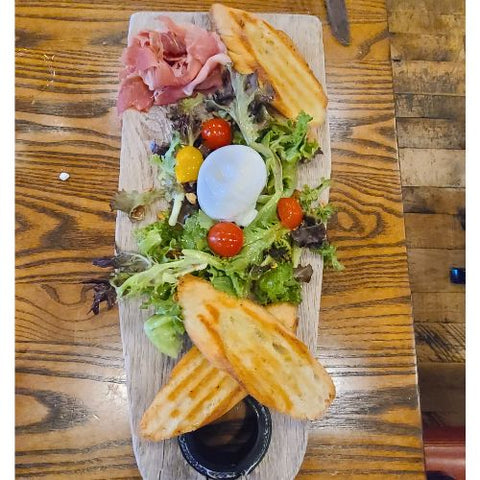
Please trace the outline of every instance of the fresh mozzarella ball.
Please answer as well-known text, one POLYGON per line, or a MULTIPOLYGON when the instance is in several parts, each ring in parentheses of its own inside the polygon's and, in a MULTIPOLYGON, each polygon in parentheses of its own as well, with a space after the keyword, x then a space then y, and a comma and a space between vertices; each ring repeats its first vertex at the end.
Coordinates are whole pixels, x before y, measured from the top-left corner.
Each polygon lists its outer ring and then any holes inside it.
POLYGON ((211 219, 234 222, 242 226, 246 226, 253 221, 257 213, 255 207, 257 200, 267 181, 267 172, 265 163, 260 154, 250 147, 242 145, 230 145, 218 149, 209 154, 203 163, 198 174, 197 189, 198 200, 201 208, 211 219))

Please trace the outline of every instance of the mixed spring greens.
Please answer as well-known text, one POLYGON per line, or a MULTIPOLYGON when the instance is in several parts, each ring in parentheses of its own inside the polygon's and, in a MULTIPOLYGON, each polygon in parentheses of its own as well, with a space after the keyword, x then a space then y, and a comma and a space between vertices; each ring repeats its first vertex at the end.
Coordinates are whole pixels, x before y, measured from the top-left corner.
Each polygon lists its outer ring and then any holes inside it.
POLYGON ((259 88, 255 74, 244 76, 230 70, 224 89, 208 96, 198 94, 171 107, 168 114, 175 131, 169 144, 152 143, 151 163, 157 167, 161 189, 143 193, 120 191, 112 203, 112 208, 125 211, 132 221, 141 220, 148 205, 161 196, 169 202, 169 209, 158 214, 158 221, 135 230, 138 252, 119 252, 112 258, 96 259, 95 266, 114 268, 108 282, 97 281, 93 311, 98 314, 100 302, 107 301, 109 306, 113 303, 112 296, 125 297, 141 296, 144 300, 143 307, 153 309, 153 314, 145 323, 145 332, 154 345, 166 355, 177 357, 182 345, 184 332, 181 310, 174 298, 177 280, 187 273, 209 280, 217 289, 242 298, 248 297, 264 305, 277 302, 301 303, 301 281, 309 281, 313 271, 311 265, 300 265, 300 255, 303 247, 323 256, 325 266, 337 269, 343 268, 336 258, 335 248, 327 240, 327 222, 334 212, 332 205, 319 203, 320 193, 330 185, 325 179, 315 188, 305 186, 300 190, 296 190, 299 163, 311 161, 319 149, 318 142, 308 139, 309 116, 303 112, 293 121, 271 113, 269 106, 272 96, 270 88, 259 88), (227 257, 216 254, 207 240, 210 229, 216 223, 203 212, 196 201, 196 182, 179 183, 176 173, 176 157, 180 148, 187 145, 197 147, 205 157, 209 152, 200 140, 201 122, 212 117, 224 118, 232 125, 234 143, 250 146, 261 155, 267 168, 267 183, 257 202, 257 216, 242 231, 244 244, 237 255, 227 257), (279 199, 292 196, 304 211, 301 223, 294 229, 287 228, 276 213, 279 199))

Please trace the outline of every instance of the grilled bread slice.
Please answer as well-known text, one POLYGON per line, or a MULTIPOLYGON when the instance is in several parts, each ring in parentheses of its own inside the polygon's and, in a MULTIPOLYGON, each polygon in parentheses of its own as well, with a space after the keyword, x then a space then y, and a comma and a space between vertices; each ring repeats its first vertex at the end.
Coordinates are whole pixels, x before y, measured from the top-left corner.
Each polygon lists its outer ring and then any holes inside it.
POLYGON ((183 310, 185 328, 194 343, 202 353, 212 364, 233 376, 249 394, 265 405, 286 414, 299 419, 318 419, 323 415, 335 396, 334 384, 326 371, 315 359, 304 344, 283 326, 264 308, 248 300, 240 300, 217 290, 207 281, 189 275, 182 277, 177 287, 177 299, 183 310))
POLYGON ((318 127, 324 123, 326 114, 327 98, 322 86, 313 73, 304 58, 298 51, 290 38, 285 32, 275 29, 269 24, 255 15, 245 11, 228 7, 221 4, 213 4, 210 11, 213 24, 226 46, 234 67, 239 73, 246 74, 257 71, 261 82, 269 82, 276 93, 272 104, 280 113, 289 118, 295 118, 302 110, 314 117, 311 124, 318 127))
MULTIPOLYGON (((227 373, 214 367, 201 353, 195 346, 186 353, 174 368, 168 381, 157 394, 152 403, 143 415, 140 426, 140 433, 144 438, 154 441, 162 440, 195 430, 224 415, 247 395, 246 391, 227 373)), ((266 308, 287 328, 295 332, 297 322, 297 310, 296 306, 286 303, 272 305, 266 308)))

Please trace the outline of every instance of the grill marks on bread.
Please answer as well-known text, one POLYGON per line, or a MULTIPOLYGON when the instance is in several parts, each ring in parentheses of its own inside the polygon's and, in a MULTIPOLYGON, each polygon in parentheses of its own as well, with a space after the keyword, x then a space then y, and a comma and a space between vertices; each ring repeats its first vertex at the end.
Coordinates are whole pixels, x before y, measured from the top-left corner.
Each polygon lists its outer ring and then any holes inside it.
MULTIPOLYGON (((218 369, 207 360, 195 346, 186 353, 174 368, 168 381, 157 394, 152 403, 143 416, 140 427, 140 434, 145 438, 155 441, 159 441, 194 430, 213 421, 226 413, 244 398, 247 394, 244 388, 226 372, 218 369)), ((290 304, 276 304, 268 307, 280 322, 288 328, 295 330, 297 322, 297 311, 295 306, 290 304)), ((209 304, 209 308, 202 317, 205 322, 215 321, 219 314, 218 307, 209 304)), ((229 301, 222 303, 223 306, 231 306, 235 304, 229 301)))
POLYGON ((279 112, 289 118, 296 118, 301 111, 305 111, 313 117, 311 125, 319 127, 324 123, 326 114, 327 98, 322 86, 313 73, 304 58, 298 51, 290 38, 285 32, 275 29, 269 24, 255 15, 239 9, 230 8, 220 4, 213 4, 210 10, 211 18, 216 29, 226 46, 235 70, 243 74, 257 72, 262 83, 267 82, 274 88, 275 94, 272 104, 279 112))
POLYGON ((218 368, 231 374, 245 390, 262 403, 281 412, 300 419, 319 419, 335 396, 335 389, 331 379, 325 370, 311 354, 306 346, 282 325, 264 308, 248 300, 239 300, 218 291, 208 282, 192 276, 184 276, 178 284, 177 293, 178 300, 183 309, 185 327, 191 339, 206 358, 218 368))

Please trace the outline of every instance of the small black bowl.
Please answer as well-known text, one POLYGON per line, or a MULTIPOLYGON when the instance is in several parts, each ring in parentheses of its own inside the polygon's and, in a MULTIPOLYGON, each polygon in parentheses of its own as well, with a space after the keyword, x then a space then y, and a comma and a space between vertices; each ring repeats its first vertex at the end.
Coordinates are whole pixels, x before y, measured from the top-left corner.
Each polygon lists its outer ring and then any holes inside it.
POLYGON ((228 414, 215 422, 192 432, 179 436, 178 440, 181 451, 185 459, 196 471, 212 480, 232 480, 248 474, 260 463, 268 449, 270 443, 272 428, 271 416, 269 410, 258 402, 252 397, 246 397, 239 406, 245 409, 244 418, 240 420, 228 421, 228 414))

